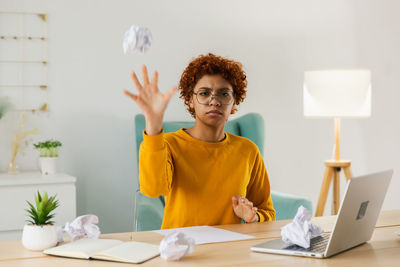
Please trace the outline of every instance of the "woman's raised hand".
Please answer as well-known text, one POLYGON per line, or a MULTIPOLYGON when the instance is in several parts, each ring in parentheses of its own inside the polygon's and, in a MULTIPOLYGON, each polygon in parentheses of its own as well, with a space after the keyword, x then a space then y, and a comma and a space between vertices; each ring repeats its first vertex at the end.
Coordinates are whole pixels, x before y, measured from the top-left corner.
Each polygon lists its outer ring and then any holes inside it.
POLYGON ((123 91, 125 95, 131 98, 139 107, 143 113, 145 117, 146 121, 146 133, 149 135, 154 135, 160 133, 162 128, 162 123, 164 114, 170 100, 174 94, 177 90, 177 87, 173 87, 164 94, 159 91, 158 86, 158 74, 159 73, 155 72, 150 82, 149 80, 148 71, 144 64, 142 68, 143 82, 143 86, 139 81, 135 73, 135 72, 130 73, 135 86, 138 91, 137 95, 130 92, 126 90, 123 91))

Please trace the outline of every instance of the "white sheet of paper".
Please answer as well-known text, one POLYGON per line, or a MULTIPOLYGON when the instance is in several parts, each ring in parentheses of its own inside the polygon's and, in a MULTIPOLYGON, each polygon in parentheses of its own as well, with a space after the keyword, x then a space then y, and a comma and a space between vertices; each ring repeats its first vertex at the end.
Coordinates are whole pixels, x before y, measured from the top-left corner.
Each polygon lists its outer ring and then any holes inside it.
POLYGON ((207 226, 195 226, 191 227, 187 227, 170 229, 162 230, 156 230, 152 231, 162 235, 166 235, 170 233, 178 231, 183 233, 188 236, 194 239, 196 245, 201 244, 213 243, 230 241, 243 240, 247 239, 256 238, 253 236, 247 235, 234 232, 213 227, 207 226))

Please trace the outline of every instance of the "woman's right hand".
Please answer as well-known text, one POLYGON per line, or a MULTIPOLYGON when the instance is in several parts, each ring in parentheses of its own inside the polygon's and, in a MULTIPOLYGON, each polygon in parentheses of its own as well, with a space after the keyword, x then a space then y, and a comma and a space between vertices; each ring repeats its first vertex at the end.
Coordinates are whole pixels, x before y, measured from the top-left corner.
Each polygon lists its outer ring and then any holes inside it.
POLYGON ((177 90, 177 87, 173 87, 164 94, 161 93, 158 88, 158 73, 155 71, 151 83, 149 80, 147 69, 144 64, 142 68, 143 80, 143 86, 139 81, 135 73, 135 72, 130 73, 135 86, 138 91, 137 95, 130 92, 126 90, 123 91, 125 95, 131 98, 139 107, 143 113, 145 117, 146 121, 146 134, 151 135, 155 135, 160 133, 162 129, 162 123, 164 114, 170 100, 174 94, 177 90))

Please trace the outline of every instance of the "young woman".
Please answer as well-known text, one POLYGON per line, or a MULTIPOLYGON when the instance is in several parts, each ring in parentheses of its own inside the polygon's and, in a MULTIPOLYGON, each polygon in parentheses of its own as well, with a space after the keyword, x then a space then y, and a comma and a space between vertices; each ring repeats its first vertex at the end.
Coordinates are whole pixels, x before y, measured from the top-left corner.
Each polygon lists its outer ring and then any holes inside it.
POLYGON ((139 82, 136 74, 132 71, 132 78, 139 94, 134 94, 127 91, 123 92, 135 101, 145 116, 146 125, 139 153, 139 177, 142 193, 150 197, 165 196, 165 205, 162 229, 201 225, 214 225, 240 223, 242 219, 248 223, 275 220, 275 213, 270 194, 270 185, 266 169, 261 155, 256 145, 248 139, 224 132, 225 125, 230 115, 235 112, 237 107, 245 98, 247 82, 241 63, 211 54, 199 56, 189 64, 182 74, 179 85, 180 95, 190 113, 196 120, 192 128, 179 130, 172 133, 164 133, 162 127, 163 116, 170 99, 179 88, 173 87, 163 95, 158 88, 158 73, 155 72, 150 82, 146 66, 142 68, 143 83, 139 82))

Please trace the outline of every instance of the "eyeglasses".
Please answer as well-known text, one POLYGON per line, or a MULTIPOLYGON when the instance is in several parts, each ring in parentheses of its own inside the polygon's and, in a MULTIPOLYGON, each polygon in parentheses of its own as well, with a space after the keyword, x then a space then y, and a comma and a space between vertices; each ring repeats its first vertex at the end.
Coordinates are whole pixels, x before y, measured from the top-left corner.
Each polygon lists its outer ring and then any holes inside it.
POLYGON ((210 104, 213 99, 215 99, 222 105, 228 105, 232 103, 234 99, 234 93, 231 91, 220 91, 215 94, 211 94, 211 90, 200 89, 197 93, 193 92, 194 95, 196 95, 197 100, 199 104, 206 105, 210 104))

